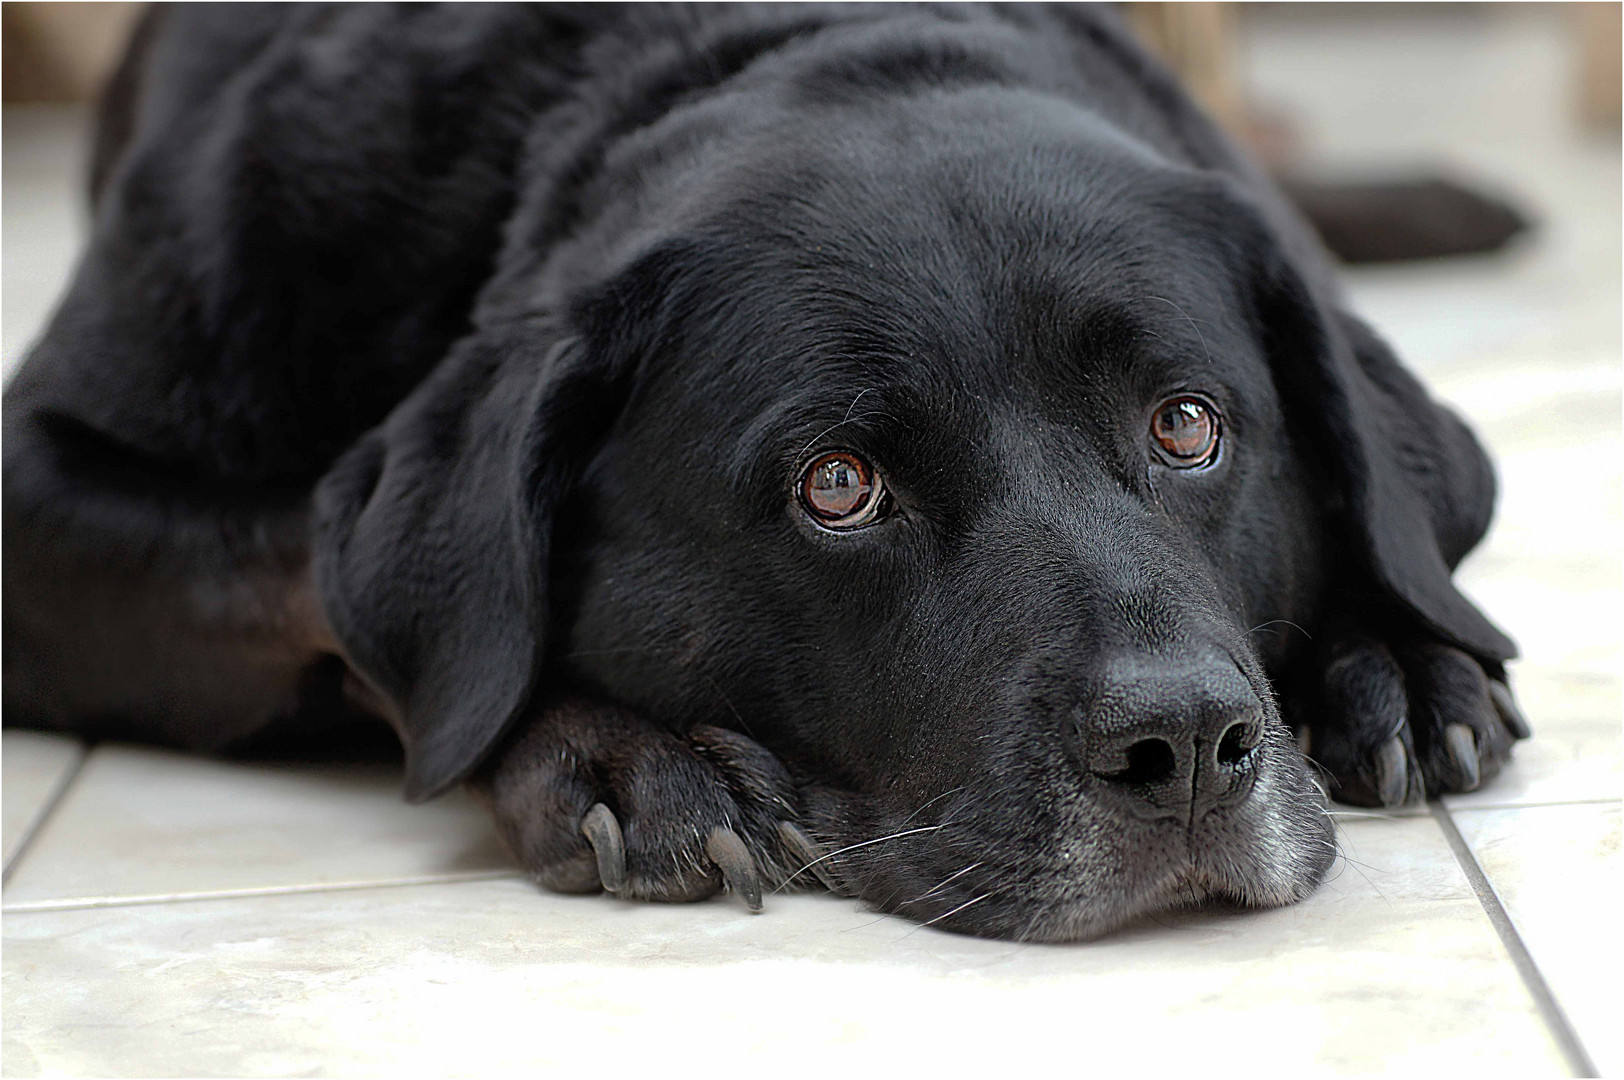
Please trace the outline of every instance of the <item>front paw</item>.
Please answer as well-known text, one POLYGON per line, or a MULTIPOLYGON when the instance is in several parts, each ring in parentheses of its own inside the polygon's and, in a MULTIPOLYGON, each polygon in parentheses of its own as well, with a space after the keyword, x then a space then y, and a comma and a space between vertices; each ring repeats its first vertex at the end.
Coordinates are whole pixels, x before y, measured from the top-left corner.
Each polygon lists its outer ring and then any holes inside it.
POLYGON ((687 901, 707 898, 725 887, 759 911, 763 885, 800 887, 815 881, 837 887, 821 851, 798 826, 799 798, 794 785, 778 760, 751 739, 723 728, 700 726, 681 737, 623 709, 577 700, 556 703, 527 718, 468 785, 490 810, 507 845, 526 870, 548 889, 573 893, 604 890, 622 897, 659 901, 687 901))
POLYGON ((1306 729, 1306 751, 1325 777, 1331 797, 1341 802, 1376 807, 1411 805, 1442 794, 1472 791, 1497 774, 1510 757, 1512 744, 1530 733, 1503 678, 1496 678, 1469 654, 1434 641, 1407 640, 1388 643, 1366 635, 1352 635, 1331 643, 1324 651, 1319 681, 1298 717, 1306 729))

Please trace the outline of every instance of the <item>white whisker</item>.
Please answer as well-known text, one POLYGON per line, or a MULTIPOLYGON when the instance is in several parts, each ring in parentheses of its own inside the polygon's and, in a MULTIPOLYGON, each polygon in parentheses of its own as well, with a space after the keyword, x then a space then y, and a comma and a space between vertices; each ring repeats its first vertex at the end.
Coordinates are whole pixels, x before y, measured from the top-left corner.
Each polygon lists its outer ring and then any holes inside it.
POLYGON ((870 392, 874 388, 866 388, 857 394, 850 406, 844 418, 840 422, 830 426, 806 444, 798 453, 803 454, 810 449, 819 441, 829 434, 850 421, 856 406, 863 396, 870 392))
POLYGON ((772 892, 776 893, 797 876, 819 863, 850 851, 909 835, 939 830, 953 824, 953 822, 945 822, 937 825, 914 828, 857 843, 825 854, 801 867, 787 878, 772 892))
POLYGON ((921 924, 907 936, 911 936, 911 933, 951 916, 965 909, 1002 891, 995 889, 985 893, 921 924))
POLYGON ((965 874, 983 865, 984 861, 978 861, 965 867, 942 881, 923 894, 909 901, 905 902, 904 906, 918 903, 934 895, 953 881, 965 874))
POLYGON ((961 786, 951 789, 936 796, 929 800, 918 808, 901 823, 906 824, 914 819, 927 808, 931 805, 940 800, 965 789, 962 784, 961 786))

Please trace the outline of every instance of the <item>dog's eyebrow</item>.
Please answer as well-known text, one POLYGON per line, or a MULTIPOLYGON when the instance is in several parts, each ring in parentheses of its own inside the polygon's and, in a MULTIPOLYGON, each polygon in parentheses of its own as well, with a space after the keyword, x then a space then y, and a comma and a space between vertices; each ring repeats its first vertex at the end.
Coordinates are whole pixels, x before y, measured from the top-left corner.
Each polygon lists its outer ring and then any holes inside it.
POLYGON ((820 440, 840 427, 851 421, 853 412, 863 396, 871 392, 874 388, 870 387, 862 390, 857 394, 842 420, 815 436, 804 446, 798 451, 798 455, 806 453, 820 440))
POLYGON ((1202 333, 1198 321, 1187 313, 1184 309, 1174 301, 1161 296, 1147 295, 1144 299, 1158 301, 1172 307, 1193 329, 1209 364, 1212 362, 1212 354, 1202 333))
MULTIPOLYGON (((757 415, 727 446, 722 464, 729 483, 744 489, 766 480, 763 470, 791 472, 810 451, 839 431, 842 442, 864 448, 885 437, 888 422, 897 420, 892 408, 884 400, 884 390, 876 384, 860 388, 851 398, 831 399, 826 390, 809 388, 787 394, 757 415)), ((776 476, 768 482, 777 484, 776 476)))

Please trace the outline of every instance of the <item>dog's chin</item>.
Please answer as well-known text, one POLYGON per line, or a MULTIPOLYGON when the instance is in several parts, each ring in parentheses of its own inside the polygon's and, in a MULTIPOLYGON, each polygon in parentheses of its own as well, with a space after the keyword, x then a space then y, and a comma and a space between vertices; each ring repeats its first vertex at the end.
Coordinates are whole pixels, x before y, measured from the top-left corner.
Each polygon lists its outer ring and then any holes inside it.
MULTIPOLYGON (((1260 910, 1306 899, 1324 878, 1335 858, 1334 836, 1320 790, 1312 783, 1297 753, 1282 745, 1273 749, 1250 797, 1240 805, 1211 813, 1192 827, 1134 820, 1110 811, 1083 792, 1058 800, 1030 796, 1021 806, 1005 799, 961 799, 935 823, 906 822, 871 834, 897 837, 862 845, 863 838, 842 830, 852 848, 835 862, 848 888, 875 908, 939 928, 982 937, 1038 942, 1067 942, 1094 939, 1165 912, 1202 906, 1260 910)), ((1041 784, 1025 792, 1055 791, 1041 784)))

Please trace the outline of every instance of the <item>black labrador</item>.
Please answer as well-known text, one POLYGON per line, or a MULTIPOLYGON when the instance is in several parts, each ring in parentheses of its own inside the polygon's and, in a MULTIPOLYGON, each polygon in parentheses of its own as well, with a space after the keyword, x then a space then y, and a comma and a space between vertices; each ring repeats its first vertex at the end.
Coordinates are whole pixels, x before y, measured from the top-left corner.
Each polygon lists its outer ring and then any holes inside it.
POLYGON ((1283 905, 1311 892, 1334 859, 1333 835, 1305 750, 1339 800, 1392 807, 1486 781, 1526 731, 1503 681, 1514 646, 1451 586, 1451 570, 1487 529, 1495 484, 1483 450, 1348 309, 1306 227, 1104 9, 1015 5, 183 6, 147 18, 108 95, 93 172, 95 230, 67 295, 4 397, 4 689, 7 721, 217 751, 277 725, 329 726, 358 713, 387 718, 405 746, 408 798, 471 785, 523 866, 547 887, 667 901, 820 882, 890 912, 974 934, 1045 940, 1083 938, 1186 902, 1283 905))

